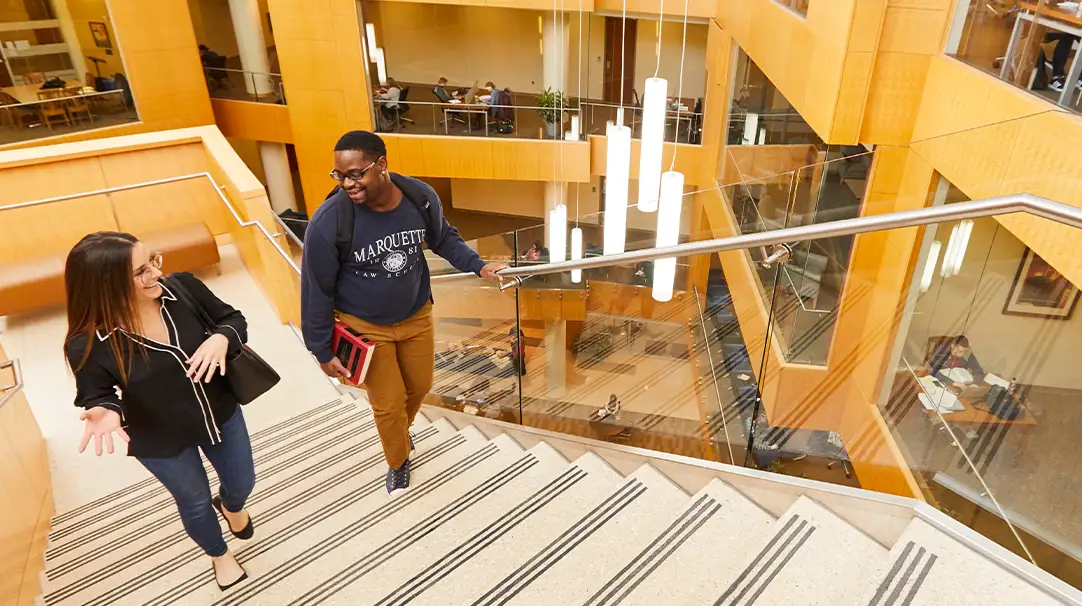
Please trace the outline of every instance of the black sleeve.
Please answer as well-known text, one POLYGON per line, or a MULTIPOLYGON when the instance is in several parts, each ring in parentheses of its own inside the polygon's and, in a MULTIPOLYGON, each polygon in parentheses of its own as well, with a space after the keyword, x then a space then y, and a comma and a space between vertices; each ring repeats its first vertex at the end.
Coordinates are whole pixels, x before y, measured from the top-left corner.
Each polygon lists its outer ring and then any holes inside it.
POLYGON ((182 284, 199 305, 205 310, 216 327, 214 333, 224 335, 229 340, 229 357, 235 356, 240 353, 242 345, 247 342, 247 323, 242 313, 228 304, 219 299, 203 282, 189 273, 181 272, 172 275, 176 280, 182 284))
MULTIPOLYGON (((85 335, 80 335, 65 343, 65 354, 75 377, 77 390, 74 405, 88 410, 97 407, 104 407, 114 411, 120 415, 122 423, 126 425, 126 415, 120 398, 117 392, 117 382, 112 375, 95 356, 97 352, 91 351, 91 356, 86 356, 88 342, 85 335)), ((110 349, 109 355, 113 355, 110 349)))

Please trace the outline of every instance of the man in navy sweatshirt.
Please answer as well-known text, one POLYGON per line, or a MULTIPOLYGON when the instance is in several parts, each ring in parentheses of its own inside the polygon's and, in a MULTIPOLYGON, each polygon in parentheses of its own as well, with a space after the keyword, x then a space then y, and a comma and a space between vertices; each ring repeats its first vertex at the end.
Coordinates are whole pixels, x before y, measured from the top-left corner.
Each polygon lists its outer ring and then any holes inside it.
POLYGON ((434 380, 434 335, 430 273, 421 248, 425 244, 459 270, 494 279, 505 264, 483 262, 445 218, 436 191, 419 180, 389 172, 385 144, 379 136, 365 131, 352 131, 342 136, 335 147, 333 178, 340 186, 314 213, 305 236, 302 265, 302 321, 305 344, 328 376, 349 378, 349 372, 331 350, 335 315, 374 344, 373 356, 364 382, 389 467, 386 478, 386 488, 391 495, 409 488, 412 441, 408 430, 434 380), (350 213, 342 204, 352 205, 353 224, 348 248, 339 234, 339 218, 350 213))

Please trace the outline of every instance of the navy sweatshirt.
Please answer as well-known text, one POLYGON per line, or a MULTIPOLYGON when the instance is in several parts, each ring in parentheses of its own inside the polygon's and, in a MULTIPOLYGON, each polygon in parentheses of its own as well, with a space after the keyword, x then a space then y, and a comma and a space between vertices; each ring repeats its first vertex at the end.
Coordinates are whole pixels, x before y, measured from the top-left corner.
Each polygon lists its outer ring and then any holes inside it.
POLYGON ((355 206, 353 245, 349 261, 341 268, 336 244, 337 226, 336 204, 353 202, 342 189, 328 199, 314 214, 307 229, 303 249, 301 291, 302 330, 306 346, 321 364, 333 359, 331 348, 335 310, 381 325, 402 322, 417 313, 431 297, 430 273, 421 248, 424 243, 460 271, 478 274, 485 263, 465 244, 458 231, 446 221, 438 195, 430 186, 416 179, 391 173, 391 180, 405 196, 394 210, 376 213, 361 203, 355 206))

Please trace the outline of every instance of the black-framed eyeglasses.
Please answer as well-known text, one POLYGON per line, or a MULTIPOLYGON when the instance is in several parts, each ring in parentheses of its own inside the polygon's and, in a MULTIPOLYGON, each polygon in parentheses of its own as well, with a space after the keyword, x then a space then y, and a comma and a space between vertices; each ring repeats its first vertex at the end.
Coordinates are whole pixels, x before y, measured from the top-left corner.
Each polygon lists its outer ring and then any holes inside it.
POLYGON ((363 169, 350 171, 346 173, 342 173, 336 170, 332 170, 329 174, 331 178, 341 185, 347 179, 356 182, 362 180, 369 170, 370 170, 377 164, 378 159, 363 169))
POLYGON ((148 264, 142 267, 132 275, 135 279, 140 281, 145 282, 148 275, 150 275, 152 269, 155 270, 161 270, 163 263, 163 255, 159 252, 152 252, 148 260, 148 264))

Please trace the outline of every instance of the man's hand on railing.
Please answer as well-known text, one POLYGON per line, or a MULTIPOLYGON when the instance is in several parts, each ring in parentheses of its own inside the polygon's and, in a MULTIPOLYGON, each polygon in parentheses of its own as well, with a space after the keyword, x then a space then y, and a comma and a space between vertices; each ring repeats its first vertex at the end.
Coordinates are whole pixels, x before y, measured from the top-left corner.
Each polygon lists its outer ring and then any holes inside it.
POLYGON ((501 280, 497 272, 498 272, 509 267, 507 264, 496 262, 489 262, 481 270, 479 274, 481 278, 488 279, 492 279, 501 280))
POLYGON ((107 408, 98 406, 87 410, 80 415, 80 420, 85 420, 85 430, 78 450, 80 454, 84 452, 93 437, 95 445, 95 454, 100 457, 103 452, 103 439, 105 444, 105 451, 109 454, 114 454, 113 432, 125 442, 129 442, 130 438, 122 427, 120 415, 116 412, 107 408))

